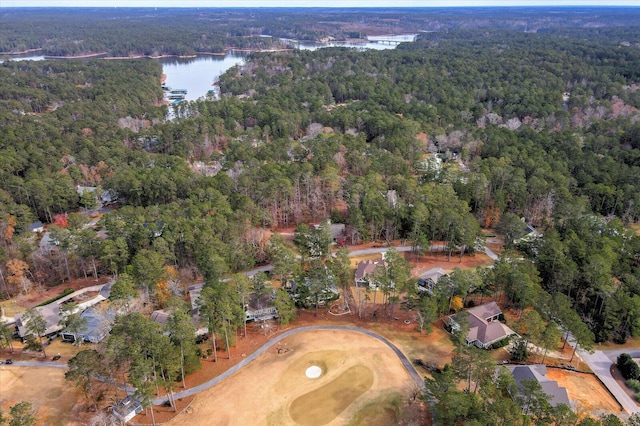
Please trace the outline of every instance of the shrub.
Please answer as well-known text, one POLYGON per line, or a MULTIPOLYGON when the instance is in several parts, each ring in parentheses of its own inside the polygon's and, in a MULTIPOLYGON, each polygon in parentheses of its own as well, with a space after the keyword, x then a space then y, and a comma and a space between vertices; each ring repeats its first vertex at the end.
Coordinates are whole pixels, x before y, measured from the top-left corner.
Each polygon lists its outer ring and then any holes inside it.
POLYGON ((639 392, 635 394, 635 397, 637 401, 640 401, 640 392, 639 392))
POLYGON ((36 306, 39 307, 47 305, 56 301, 74 292, 75 290, 71 288, 67 288, 69 289, 66 289, 60 294, 41 303, 36 306))
POLYGON ((510 340, 510 337, 506 337, 492 344, 489 349, 496 349, 501 348, 509 344, 510 340))
POLYGON ((633 360, 629 354, 623 353, 618 357, 617 361, 617 365, 622 375, 626 379, 640 379, 640 366, 633 360))
POLYGON ((626 381, 626 385, 637 392, 640 392, 640 381, 635 379, 629 379, 626 381))
POLYGON ((513 346, 511 350, 511 358, 513 361, 520 362, 526 361, 528 357, 528 350, 527 345, 525 340, 521 339, 516 342, 513 346))

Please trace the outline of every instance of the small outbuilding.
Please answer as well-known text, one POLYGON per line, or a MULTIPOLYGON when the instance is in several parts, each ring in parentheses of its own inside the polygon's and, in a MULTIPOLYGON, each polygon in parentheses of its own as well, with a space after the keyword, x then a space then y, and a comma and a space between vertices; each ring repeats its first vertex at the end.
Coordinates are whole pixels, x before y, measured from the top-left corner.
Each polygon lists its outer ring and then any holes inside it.
POLYGON ((119 419, 123 422, 127 422, 132 419, 138 414, 143 411, 142 403, 136 399, 131 395, 130 395, 125 398, 117 402, 113 409, 113 414, 119 419))
POLYGON ((44 226, 42 222, 41 221, 37 221, 32 223, 28 226, 29 231, 33 233, 40 233, 44 232, 44 226))

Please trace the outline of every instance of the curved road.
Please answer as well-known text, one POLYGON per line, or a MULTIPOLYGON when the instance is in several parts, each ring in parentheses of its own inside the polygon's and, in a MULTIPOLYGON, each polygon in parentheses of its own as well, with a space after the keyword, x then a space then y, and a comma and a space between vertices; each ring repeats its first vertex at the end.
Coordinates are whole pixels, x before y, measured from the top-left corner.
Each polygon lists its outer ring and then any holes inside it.
MULTIPOLYGON (((358 327, 352 326, 328 326, 307 326, 289 330, 274 337, 240 362, 218 376, 206 382, 194 387, 175 393, 173 398, 180 398, 193 395, 212 387, 229 377, 254 360, 265 352, 281 340, 285 338, 301 332, 314 331, 349 331, 361 333, 380 341, 389 347, 398 357, 406 370, 420 388, 424 391, 424 379, 417 371, 401 350, 386 338, 372 331, 358 327)), ((56 362, 40 361, 14 361, 13 365, 21 367, 50 367, 62 369, 68 369, 68 365, 56 362)), ((153 405, 161 405, 166 402, 168 397, 166 395, 153 399, 153 405)))
MULTIPOLYGON (((424 390, 424 378, 419 375, 411 363, 401 351, 395 345, 385 338, 369 330, 353 326, 307 326, 300 328, 289 330, 275 337, 266 343, 253 353, 248 356, 239 363, 235 365, 220 375, 200 385, 175 393, 173 398, 180 398, 193 395, 202 391, 210 388, 229 377, 254 360, 282 339, 301 332, 321 330, 325 330, 352 331, 364 334, 380 341, 392 349, 401 361, 404 367, 414 380, 419 387, 424 390)), ((154 405, 161 405, 167 400, 167 396, 157 398, 153 400, 154 405)))
MULTIPOLYGON (((334 330, 358 332, 369 336, 382 342, 392 349, 401 361, 404 367, 420 388, 424 390, 424 378, 419 375, 411 363, 401 351, 395 345, 385 338, 369 330, 353 326, 308 326, 289 330, 269 341, 253 353, 217 377, 198 386, 175 393, 173 398, 180 398, 193 395, 212 387, 235 373, 269 349, 280 340, 300 332, 319 330, 334 330)), ((53 362, 27 362, 15 361, 15 366, 34 367, 40 367, 44 366, 67 369, 67 365, 53 362)), ((350 251, 350 256, 373 254, 386 252, 390 247, 374 248, 350 251)), ((259 272, 265 272, 272 269, 273 265, 267 265, 245 272, 249 277, 259 272)), ((165 396, 154 399, 153 404, 162 405, 169 397, 165 396)), ((486 247, 484 251, 492 260, 497 260, 498 256, 486 247)), ((108 297, 112 282, 100 289, 106 294, 102 297, 108 297)), ((394 247, 401 252, 412 251, 412 246, 394 247)), ((189 287, 189 291, 201 288, 202 284, 196 284, 189 287)))

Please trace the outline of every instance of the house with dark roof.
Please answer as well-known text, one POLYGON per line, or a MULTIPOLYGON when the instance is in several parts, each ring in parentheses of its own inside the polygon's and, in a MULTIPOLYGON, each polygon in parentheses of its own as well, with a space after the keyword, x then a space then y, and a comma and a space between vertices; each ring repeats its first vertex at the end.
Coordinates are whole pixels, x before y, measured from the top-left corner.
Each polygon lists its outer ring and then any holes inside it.
POLYGON ((385 261, 381 259, 382 260, 370 260, 362 261, 357 264, 355 275, 355 283, 356 287, 361 287, 368 286, 372 288, 376 288, 377 287, 376 283, 372 281, 369 275, 373 273, 377 268, 381 267, 386 268, 387 266, 385 261))
POLYGON ((80 314, 80 318, 84 319, 84 323, 76 333, 68 330, 62 330, 61 337, 63 341, 74 342, 78 339, 86 342, 97 343, 103 340, 110 332, 116 316, 116 310, 112 308, 100 309, 95 306, 91 306, 80 314))
POLYGON ((420 275, 419 279, 417 283, 417 287, 419 291, 426 291, 432 293, 434 289, 440 278, 447 275, 446 271, 442 268, 438 267, 437 268, 433 268, 420 275))
POLYGON ((521 392, 524 390, 523 381, 528 380, 536 380, 540 385, 542 389, 549 397, 549 403, 555 407, 562 403, 572 407, 566 388, 559 386, 557 382, 550 379, 546 376, 547 371, 545 365, 540 364, 538 365, 507 366, 510 371, 521 392))
MULTIPOLYGON (((491 302, 468 309, 468 313, 469 331, 466 338, 467 345, 474 345, 480 348, 487 349, 493 344, 516 333, 503 323, 499 321, 502 312, 499 306, 494 302, 491 302)), ((455 314, 447 318, 448 325, 452 329, 460 328, 455 317, 459 314, 455 314)))
POLYGON ((28 228, 30 232, 35 233, 40 233, 44 232, 44 226, 42 222, 41 221, 37 221, 28 225, 28 228))
MULTIPOLYGON (((341 223, 333 223, 329 222, 333 243, 338 243, 341 238, 345 238, 346 234, 346 225, 341 223)), ((313 226, 315 230, 319 230, 322 224, 317 224, 313 226)))

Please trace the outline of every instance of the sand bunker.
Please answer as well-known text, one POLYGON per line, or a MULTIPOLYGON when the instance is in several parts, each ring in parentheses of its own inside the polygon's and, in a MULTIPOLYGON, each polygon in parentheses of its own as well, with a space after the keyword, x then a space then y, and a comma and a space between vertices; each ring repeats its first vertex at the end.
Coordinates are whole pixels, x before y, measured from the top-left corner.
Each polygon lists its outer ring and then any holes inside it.
POLYGON ((314 379, 320 377, 322 373, 322 369, 318 366, 312 365, 306 369, 305 374, 307 378, 314 379))

